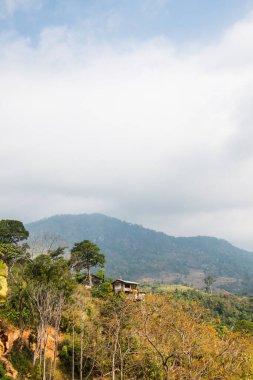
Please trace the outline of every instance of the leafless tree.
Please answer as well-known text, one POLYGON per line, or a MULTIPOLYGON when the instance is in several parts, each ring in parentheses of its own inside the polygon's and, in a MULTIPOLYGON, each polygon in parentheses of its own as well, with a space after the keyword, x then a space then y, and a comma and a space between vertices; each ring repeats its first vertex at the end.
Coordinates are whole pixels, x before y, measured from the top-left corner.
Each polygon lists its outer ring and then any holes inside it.
POLYGON ((29 251, 31 255, 31 257, 35 257, 39 255, 40 254, 47 254, 49 251, 58 247, 66 247, 67 243, 65 239, 61 236, 53 233, 46 232, 44 233, 33 234, 28 238, 29 251))
POLYGON ((43 284, 33 287, 30 293, 34 310, 34 315, 37 315, 36 332, 36 345, 33 358, 33 365, 35 365, 38 358, 42 368, 42 380, 46 380, 46 368, 47 346, 50 325, 54 328, 54 343, 53 358, 49 375, 49 378, 52 379, 54 375, 59 331, 62 310, 64 302, 64 296, 63 292, 56 292, 56 290, 50 286, 43 284))

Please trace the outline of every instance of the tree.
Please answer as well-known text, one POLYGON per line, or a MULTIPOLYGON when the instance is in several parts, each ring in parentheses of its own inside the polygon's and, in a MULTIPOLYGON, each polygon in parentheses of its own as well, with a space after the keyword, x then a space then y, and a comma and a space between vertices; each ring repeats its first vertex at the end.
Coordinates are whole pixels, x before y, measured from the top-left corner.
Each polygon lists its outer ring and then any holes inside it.
POLYGON ((131 366, 133 352, 135 352, 137 347, 131 333, 132 322, 132 318, 135 318, 135 314, 131 314, 136 311, 135 304, 132 299, 124 295, 113 296, 108 297, 101 308, 101 314, 100 318, 103 328, 103 333, 105 340, 104 352, 108 355, 110 370, 106 375, 110 374, 112 379, 113 380, 119 379, 122 380, 127 379, 131 377, 131 369, 129 373, 128 371, 131 366))
POLYGON ((0 243, 0 259, 8 265, 10 265, 11 262, 21 254, 20 248, 13 245, 5 243, 0 243))
MULTIPOLYGON (((26 243, 18 245, 21 241, 28 239, 29 233, 25 228, 22 222, 14 220, 0 220, 0 263, 2 268, 5 265, 6 276, 8 274, 9 279, 11 278, 13 282, 17 285, 18 282, 13 273, 13 269, 15 265, 19 264, 23 265, 24 261, 29 260, 28 246, 26 243)), ((22 292, 22 287, 18 286, 19 287, 20 301, 20 306, 21 308, 22 300, 21 294, 22 292)), ((7 288, 6 280, 3 281, 6 286, 2 286, 3 292, 7 293, 7 288)), ((2 295, 5 299, 4 293, 2 295)))
POLYGON ((212 286, 216 280, 214 276, 210 275, 208 275, 204 278, 204 282, 206 286, 205 287, 206 292, 208 293, 212 293, 212 286))
POLYGON ((90 286, 92 286, 92 282, 91 278, 90 269, 98 265, 103 266, 105 262, 104 254, 102 254, 99 247, 95 244, 87 240, 83 241, 75 244, 71 251, 71 264, 72 268, 79 272, 83 269, 86 269, 88 274, 90 286))
POLYGON ((8 265, 9 269, 11 264, 13 266, 15 262, 21 261, 28 258, 29 254, 27 250, 28 246, 26 243, 18 247, 18 243, 28 238, 29 233, 24 227, 23 223, 19 221, 13 220, 0 220, 0 257, 3 262, 8 265))
POLYGON ((145 297, 145 302, 136 304, 137 309, 135 315, 136 331, 136 335, 139 335, 142 352, 142 361, 145 361, 143 368, 144 373, 141 378, 146 379, 166 380, 187 379, 221 379, 225 380, 246 378, 251 368, 250 357, 249 352, 251 343, 238 334, 234 333, 228 332, 221 338, 217 332, 215 325, 218 321, 213 320, 207 315, 207 311, 195 302, 176 301, 170 296, 150 295, 145 297), (209 321, 207 324, 207 317, 209 321))
POLYGON ((33 364, 35 366, 38 360, 42 366, 43 380, 46 380, 46 368, 47 346, 50 326, 54 328, 53 345, 53 355, 50 367, 50 379, 53 378, 56 365, 56 355, 58 347, 58 341, 62 312, 64 307, 74 288, 75 284, 72 278, 67 260, 59 257, 56 261, 48 255, 40 255, 30 262, 26 267, 24 275, 28 284, 27 289, 29 296, 30 308, 32 312, 32 317, 34 325, 35 338, 36 346, 34 351, 33 364))
POLYGON ((16 245, 21 241, 25 240, 29 237, 29 233, 25 228, 22 222, 15 220, 0 220, 0 243, 8 244, 12 244, 16 245))
POLYGON ((54 260, 57 260, 64 257, 65 249, 68 247, 58 247, 58 248, 51 250, 53 249, 49 249, 48 252, 49 256, 54 260))

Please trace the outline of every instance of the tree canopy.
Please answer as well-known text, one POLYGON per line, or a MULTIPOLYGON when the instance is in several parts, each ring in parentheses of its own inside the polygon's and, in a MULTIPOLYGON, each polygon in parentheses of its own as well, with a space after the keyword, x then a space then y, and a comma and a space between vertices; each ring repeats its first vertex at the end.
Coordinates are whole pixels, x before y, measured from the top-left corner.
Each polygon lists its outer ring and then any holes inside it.
POLYGON ((98 265, 103 266, 105 262, 105 257, 103 253, 101 253, 100 249, 96 244, 89 241, 89 240, 85 240, 83 241, 75 244, 71 251, 71 266, 79 273, 82 269, 86 269, 88 273, 90 282, 92 286, 91 282, 90 269, 98 265))
POLYGON ((0 220, 0 243, 8 244, 12 244, 16 245, 17 244, 21 241, 25 240, 29 237, 29 233, 25 228, 22 222, 15 220, 0 220))

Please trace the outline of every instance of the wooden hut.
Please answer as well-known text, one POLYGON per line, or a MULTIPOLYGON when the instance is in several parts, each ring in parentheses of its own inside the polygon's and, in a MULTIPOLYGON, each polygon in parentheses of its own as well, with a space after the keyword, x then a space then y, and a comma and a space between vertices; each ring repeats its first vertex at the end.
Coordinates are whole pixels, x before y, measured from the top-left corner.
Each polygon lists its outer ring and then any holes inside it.
POLYGON ((122 292, 130 296, 132 296, 135 301, 140 301, 144 299, 145 295, 145 293, 144 292, 140 292, 138 288, 139 284, 139 283, 131 281, 120 279, 116 279, 118 280, 113 281, 112 286, 113 284, 113 289, 116 294, 122 292))
POLYGON ((127 294, 131 294, 137 292, 139 283, 130 281, 128 281, 121 279, 117 279, 111 284, 113 285, 113 289, 115 293, 123 292, 127 294))

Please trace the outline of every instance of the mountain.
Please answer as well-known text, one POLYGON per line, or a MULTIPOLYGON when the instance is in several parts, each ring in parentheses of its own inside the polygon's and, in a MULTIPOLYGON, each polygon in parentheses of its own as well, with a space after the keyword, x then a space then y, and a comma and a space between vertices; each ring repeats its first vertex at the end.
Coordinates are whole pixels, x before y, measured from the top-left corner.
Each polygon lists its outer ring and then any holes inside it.
POLYGON ((203 279, 208 273, 216 277, 215 287, 237 292, 248 292, 253 290, 253 253, 238 248, 224 240, 206 236, 186 237, 175 237, 151 230, 138 225, 125 222, 114 218, 99 214, 82 214, 80 215, 59 215, 37 221, 26 225, 30 233, 30 244, 39 244, 46 241, 48 245, 65 245, 71 248, 74 243, 87 239, 92 241, 99 245, 106 257, 106 272, 113 277, 124 277, 130 280, 171 282, 176 283, 187 283, 199 287, 204 287, 203 279))

